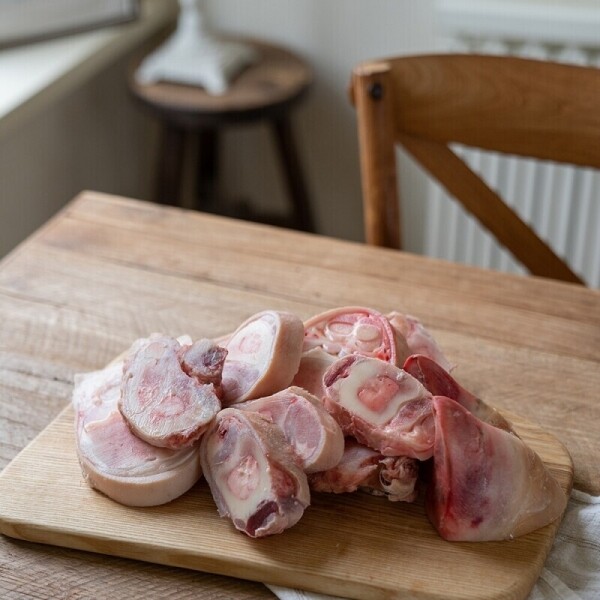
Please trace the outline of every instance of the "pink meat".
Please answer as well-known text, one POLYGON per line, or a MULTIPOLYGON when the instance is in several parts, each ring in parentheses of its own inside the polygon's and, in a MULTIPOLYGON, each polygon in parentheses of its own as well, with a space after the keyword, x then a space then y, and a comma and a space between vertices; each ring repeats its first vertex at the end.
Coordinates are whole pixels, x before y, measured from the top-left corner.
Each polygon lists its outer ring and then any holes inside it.
POLYGON ((339 462, 344 451, 344 437, 340 427, 316 397, 298 387, 291 387, 270 396, 237 404, 236 409, 257 412, 280 427, 286 439, 291 445, 301 462, 303 469, 307 474, 332 468, 339 462))
POLYGON ((417 496, 416 486, 418 473, 418 462, 414 459, 406 457, 386 457, 350 438, 346 438, 345 449, 341 460, 336 466, 328 470, 309 475, 309 483, 311 490, 316 492, 345 493, 353 492, 359 489, 375 495, 384 495, 391 501, 402 501, 411 502, 415 500, 417 496))
POLYGON ((321 400, 324 397, 325 393, 323 378, 325 372, 338 358, 326 352, 320 347, 316 347, 303 353, 301 359, 299 368, 293 380, 292 385, 303 388, 321 400))
POLYGON ((230 517, 235 527, 251 537, 260 537, 280 533, 297 523, 310 503, 310 494, 306 476, 298 465, 293 451, 279 427, 256 413, 227 408, 221 411, 202 439, 200 450, 204 473, 221 516, 230 517))
POLYGON ((243 323, 228 339, 226 346, 228 353, 223 370, 223 405, 228 406, 240 402, 272 394, 285 388, 290 385, 299 367, 301 355, 304 330, 302 321, 293 314, 275 311, 264 311, 253 316, 243 323))
POLYGON ((566 495, 538 456, 516 436, 481 421, 452 399, 436 396, 433 400, 436 429, 433 477, 428 493, 427 508, 429 518, 443 538, 453 541, 484 541, 510 539, 526 534, 552 522, 564 512, 567 500, 566 495))
POLYGON ((306 321, 304 325, 305 329, 304 352, 317 348, 322 348, 325 352, 337 358, 352 354, 357 354, 382 360, 398 366, 402 364, 404 360, 410 353, 403 336, 397 336, 392 326, 385 316, 374 310, 362 307, 341 307, 319 314, 306 321))
POLYGON ((434 428, 430 394, 416 379, 398 367, 376 359, 353 355, 339 360, 328 369, 324 377, 325 391, 325 406, 340 425, 345 435, 352 435, 361 443, 387 456, 404 456, 424 460, 431 457, 433 450, 434 428))
POLYGON ((178 340, 166 336, 154 335, 149 338, 136 341, 124 364, 119 409, 133 433, 145 441, 155 446, 175 449, 192 446, 197 441, 221 407, 213 383, 206 383, 206 369, 211 375, 223 363, 219 357, 222 353, 213 351, 212 345, 201 344, 183 347, 178 340), (208 368, 204 369, 203 360, 198 349, 208 351, 208 368), (203 372, 201 380, 194 375, 199 371, 203 372))
POLYGON ((511 424, 495 409, 469 392, 461 386, 439 365, 431 359, 422 355, 412 355, 405 361, 403 369, 409 373, 424 385, 427 390, 434 396, 443 396, 453 399, 481 420, 501 429, 514 433, 511 424))
POLYGON ((437 342, 432 335, 423 325, 420 320, 412 316, 393 311, 386 316, 389 322, 399 337, 403 337, 406 341, 409 350, 404 358, 411 354, 419 354, 427 356, 443 367, 446 371, 450 372, 454 367, 445 356, 437 342))
POLYGON ((222 386, 221 388, 223 367, 227 354, 227 350, 208 339, 201 339, 190 345, 184 345, 179 352, 181 368, 188 376, 195 379, 200 383, 213 385, 217 396, 222 397, 222 386))
POLYGON ((119 361, 100 371, 76 375, 73 396, 77 451, 84 477, 90 485, 116 501, 129 506, 152 506, 167 503, 189 490, 202 475, 198 448, 175 450, 154 447, 133 435, 123 419, 117 407, 123 370, 123 361, 119 361))

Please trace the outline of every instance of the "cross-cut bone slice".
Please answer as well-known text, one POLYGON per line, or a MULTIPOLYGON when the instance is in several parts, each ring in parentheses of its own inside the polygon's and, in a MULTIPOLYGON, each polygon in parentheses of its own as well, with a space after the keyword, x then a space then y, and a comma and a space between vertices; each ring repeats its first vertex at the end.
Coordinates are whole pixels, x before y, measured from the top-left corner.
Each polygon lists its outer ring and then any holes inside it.
POLYGON ((129 429, 117 408, 123 369, 123 361, 118 361, 100 371, 76 375, 73 396, 77 450, 78 456, 85 479, 91 486, 118 502, 132 506, 152 506, 166 503, 185 493, 202 476, 198 448, 174 450, 155 447, 136 437, 129 429))
POLYGON ((305 331, 304 352, 319 347, 329 354, 338 358, 351 354, 357 354, 382 360, 399 366, 410 353, 409 349, 403 336, 397 336, 391 324, 384 315, 372 309, 361 307, 340 307, 314 316, 304 323, 305 331))
POLYGON ((413 377, 398 367, 376 359, 353 355, 339 360, 328 369, 324 377, 325 391, 325 406, 340 425, 345 435, 352 435, 359 441, 386 456, 405 456, 425 460, 433 454, 434 430, 430 393, 413 377))
POLYGON ((202 439, 200 450, 204 473, 221 516, 230 517, 235 527, 251 537, 261 537, 279 533, 296 524, 310 503, 310 493, 306 476, 298 464, 294 453, 279 427, 256 413, 227 408, 221 411, 202 439))
POLYGON ((303 469, 307 474, 328 469, 338 464, 344 451, 344 437, 340 427, 335 420, 326 410, 320 400, 302 388, 291 387, 270 396, 237 404, 236 409, 257 412, 280 427, 284 435, 301 461, 303 469))
POLYGON ((136 341, 124 362, 119 409, 134 434, 152 445, 175 449, 192 446, 199 438, 221 407, 213 384, 200 381, 192 374, 199 361, 194 346, 182 346, 178 340, 166 336, 155 335, 136 341), (191 376, 183 368, 187 357, 191 359, 187 366, 192 372, 191 376))
POLYGON ((290 385, 299 367, 304 333, 303 324, 299 317, 290 313, 274 311, 264 311, 249 318, 229 337, 226 343, 228 354, 224 364, 222 385, 224 390, 223 403, 225 407, 243 401, 262 397, 279 391, 290 385))

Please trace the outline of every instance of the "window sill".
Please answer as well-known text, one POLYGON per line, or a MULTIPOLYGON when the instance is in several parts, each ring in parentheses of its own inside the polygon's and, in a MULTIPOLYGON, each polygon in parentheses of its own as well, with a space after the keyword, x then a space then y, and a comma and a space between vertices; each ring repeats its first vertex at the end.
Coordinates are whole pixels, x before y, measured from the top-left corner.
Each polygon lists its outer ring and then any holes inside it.
POLYGON ((122 25, 104 28, 18 47, 0 50, 0 135, 52 102, 68 94, 83 84, 104 68, 150 38, 176 19, 178 4, 176 0, 143 0, 140 15, 136 21, 122 25))

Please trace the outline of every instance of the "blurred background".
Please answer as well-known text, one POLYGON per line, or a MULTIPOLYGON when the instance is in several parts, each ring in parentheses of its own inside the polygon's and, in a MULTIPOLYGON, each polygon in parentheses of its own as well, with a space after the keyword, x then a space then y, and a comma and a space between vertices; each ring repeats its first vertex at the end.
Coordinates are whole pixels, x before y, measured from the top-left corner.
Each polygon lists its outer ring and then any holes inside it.
MULTIPOLYGON (((394 55, 452 51, 510 54, 600 66, 600 0, 438 0, 205 0, 201 5, 211 30, 247 35, 280 44, 304 59, 314 69, 315 79, 307 98, 293 111, 293 126, 318 233, 356 241, 362 240, 362 215, 356 122, 347 92, 351 70, 360 61, 394 55)), ((141 14, 133 22, 31 44, 0 48, 0 257, 8 252, 84 188, 150 200, 159 138, 157 123, 134 103, 127 89, 127 72, 133 56, 155 45, 175 23, 179 4, 170 0, 141 0, 141 14)), ((497 189, 516 198, 515 205, 592 286, 600 287, 600 178, 589 170, 541 164, 457 148, 458 152, 497 189), (542 214, 531 201, 541 194, 553 197, 549 208, 542 214)), ((399 155, 405 249, 410 251, 511 271, 522 271, 479 227, 436 188, 406 156, 399 155)), ((249 197, 261 210, 285 211, 286 192, 266 128, 255 124, 228 128, 223 135, 219 181, 226 195, 249 197)))

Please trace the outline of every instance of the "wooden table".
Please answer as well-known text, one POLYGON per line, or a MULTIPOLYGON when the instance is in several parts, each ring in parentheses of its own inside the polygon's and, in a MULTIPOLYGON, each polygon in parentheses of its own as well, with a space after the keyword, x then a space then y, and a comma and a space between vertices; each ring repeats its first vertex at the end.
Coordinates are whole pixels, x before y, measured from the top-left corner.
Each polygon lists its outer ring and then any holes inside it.
MULTIPOLYGON (((215 337, 233 330, 244 317, 266 308, 293 310, 303 318, 337 305, 365 305, 384 311, 395 309, 416 314, 431 328, 457 367, 455 375, 469 389, 500 408, 506 408, 545 428, 564 442, 575 460, 575 488, 600 495, 600 293, 573 285, 500 274, 377 248, 93 193, 84 193, 0 264, 0 469, 4 466, 56 416, 69 401, 73 373, 101 367, 138 337, 153 331, 215 337)), ((272 598, 266 587, 251 582, 0 538, 0 598, 272 598)))

